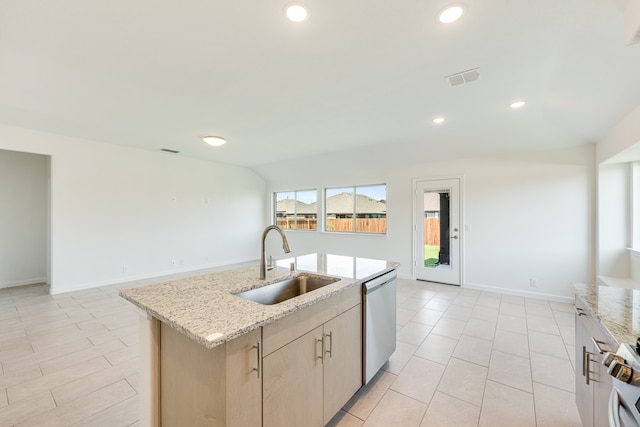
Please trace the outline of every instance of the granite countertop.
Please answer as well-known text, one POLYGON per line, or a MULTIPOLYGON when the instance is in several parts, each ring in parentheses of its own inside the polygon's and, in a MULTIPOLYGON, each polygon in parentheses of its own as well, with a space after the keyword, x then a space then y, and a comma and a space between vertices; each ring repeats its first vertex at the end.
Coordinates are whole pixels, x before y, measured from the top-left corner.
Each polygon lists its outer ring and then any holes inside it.
POLYGON ((251 266, 120 291, 120 296, 144 310, 149 314, 208 348, 216 346, 350 288, 399 266, 396 262, 326 254, 310 254, 278 261, 274 269, 267 272, 267 280, 259 281, 259 265, 251 266), (341 279, 334 283, 275 305, 264 305, 238 297, 234 294, 266 285, 301 273, 329 276, 341 279), (290 263, 295 263, 297 269, 293 274, 290 270, 290 263))
POLYGON ((611 336, 618 345, 625 343, 635 345, 637 339, 640 335, 640 290, 575 283, 576 295, 587 307, 603 328, 604 332, 611 336))

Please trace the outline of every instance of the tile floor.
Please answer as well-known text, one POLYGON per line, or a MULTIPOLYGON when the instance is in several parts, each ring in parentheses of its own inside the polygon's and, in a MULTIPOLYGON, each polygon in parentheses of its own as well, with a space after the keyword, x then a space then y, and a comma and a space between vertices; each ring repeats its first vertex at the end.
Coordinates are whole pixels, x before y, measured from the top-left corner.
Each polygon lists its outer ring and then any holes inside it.
MULTIPOLYGON (((581 426, 574 401, 574 322, 573 305, 463 289, 457 287, 400 279, 398 285, 398 350, 371 383, 361 389, 329 424, 343 427, 400 426, 405 427, 458 426, 581 426)), ((132 305, 118 297, 119 285, 51 296, 41 284, 0 290, 0 426, 138 426, 137 392, 138 316, 132 305)))

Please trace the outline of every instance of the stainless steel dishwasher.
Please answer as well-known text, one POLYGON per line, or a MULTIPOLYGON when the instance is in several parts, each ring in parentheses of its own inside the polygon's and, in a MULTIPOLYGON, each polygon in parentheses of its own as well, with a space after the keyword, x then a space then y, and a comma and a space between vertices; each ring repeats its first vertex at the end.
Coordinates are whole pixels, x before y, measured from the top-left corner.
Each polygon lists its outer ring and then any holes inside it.
POLYGON ((367 384, 394 352, 396 348, 396 282, 397 274, 394 270, 363 283, 363 384, 367 384))

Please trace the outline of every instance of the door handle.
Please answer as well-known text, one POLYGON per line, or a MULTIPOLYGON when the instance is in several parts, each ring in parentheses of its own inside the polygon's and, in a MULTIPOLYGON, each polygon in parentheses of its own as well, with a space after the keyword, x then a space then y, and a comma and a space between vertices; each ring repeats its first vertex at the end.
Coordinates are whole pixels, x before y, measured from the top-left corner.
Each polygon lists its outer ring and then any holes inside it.
POLYGON ((453 239, 457 239, 460 238, 456 235, 450 237, 453 239))

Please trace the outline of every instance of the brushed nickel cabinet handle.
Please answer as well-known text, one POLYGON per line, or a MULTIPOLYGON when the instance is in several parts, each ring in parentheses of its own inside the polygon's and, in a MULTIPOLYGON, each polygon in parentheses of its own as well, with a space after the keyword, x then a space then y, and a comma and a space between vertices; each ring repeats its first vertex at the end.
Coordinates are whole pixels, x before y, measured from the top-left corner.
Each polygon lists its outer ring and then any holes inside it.
POLYGON ((323 360, 324 354, 324 337, 321 339, 316 338, 316 356, 316 360, 319 359, 323 360), (320 355, 318 357, 317 350, 318 346, 317 345, 319 343, 320 343, 321 351, 320 355))
POLYGON ((255 345, 250 348, 252 349, 256 349, 256 367, 251 370, 250 372, 251 372, 255 371, 257 374, 257 378, 260 378, 261 372, 261 344, 259 340, 255 345))
POLYGON ((609 345, 606 342, 598 340, 593 337, 591 337, 593 343, 599 353, 600 354, 604 354, 608 351, 602 349, 601 344, 605 345, 609 345))
POLYGON ((325 334, 323 337, 323 348, 324 346, 324 338, 328 337, 329 339, 329 350, 325 350, 324 353, 329 353, 329 357, 332 358, 332 341, 333 343, 332 335, 332 331, 328 333, 330 334, 325 334))

